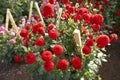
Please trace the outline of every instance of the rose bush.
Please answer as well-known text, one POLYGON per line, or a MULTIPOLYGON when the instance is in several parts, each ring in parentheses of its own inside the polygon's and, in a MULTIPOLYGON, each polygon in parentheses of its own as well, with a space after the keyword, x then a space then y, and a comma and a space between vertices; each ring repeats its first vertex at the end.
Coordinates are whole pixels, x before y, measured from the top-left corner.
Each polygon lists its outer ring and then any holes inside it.
MULTIPOLYGON (((0 39, 1 39, 0 46, 1 50, 2 48, 1 60, 5 61, 6 59, 8 62, 13 61, 19 64, 27 64, 28 66, 27 68, 31 71, 33 80, 83 80, 93 80, 98 77, 97 76, 98 71, 102 61, 106 61, 105 57, 107 56, 101 51, 106 49, 104 48, 109 45, 111 41, 113 41, 117 40, 116 34, 112 34, 109 39, 109 36, 103 33, 102 28, 104 25, 104 19, 103 15, 96 10, 94 9, 99 7, 102 3, 99 2, 99 5, 96 1, 95 5, 94 2, 90 0, 86 1, 78 0, 78 2, 72 2, 69 0, 48 0, 48 2, 44 1, 44 5, 40 7, 42 11, 42 15, 44 20, 44 22, 40 21, 40 19, 36 17, 33 17, 32 21, 28 22, 26 18, 23 20, 25 20, 25 24, 21 26, 19 31, 13 38, 15 38, 17 42, 11 41, 12 37, 8 36, 8 32, 4 34, 4 30, 1 30, 0 39), (77 29, 80 33, 81 39, 81 45, 78 45, 76 41, 75 40, 74 33, 77 29), (56 12, 61 8, 62 8, 62 12, 61 17, 59 13, 60 12, 56 12), (56 8, 55 9, 55 5, 57 5, 60 7, 56 8), (3 56, 5 53, 4 57, 3 56)), ((102 12, 104 11, 102 8, 102 12)))

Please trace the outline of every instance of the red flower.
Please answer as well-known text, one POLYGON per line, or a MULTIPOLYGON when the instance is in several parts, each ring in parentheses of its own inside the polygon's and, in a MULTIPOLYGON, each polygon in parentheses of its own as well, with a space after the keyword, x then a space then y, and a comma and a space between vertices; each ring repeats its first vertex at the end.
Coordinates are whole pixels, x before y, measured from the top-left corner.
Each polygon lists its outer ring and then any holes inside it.
POLYGON ((63 51, 63 47, 59 45, 55 45, 53 49, 53 53, 54 52, 56 56, 58 56, 62 55, 63 51))
POLYGON ((64 70, 68 69, 69 63, 66 59, 62 59, 58 61, 57 67, 62 70, 64 70))
POLYGON ((96 42, 97 42, 97 46, 100 48, 103 48, 109 44, 110 40, 108 36, 106 35, 102 35, 98 36, 98 38, 96 42))
POLYGON ((93 46, 94 44, 94 40, 92 39, 87 39, 86 42, 86 46, 93 46))
POLYGON ((26 46, 30 45, 29 44, 29 40, 25 39, 24 41, 23 39, 23 44, 26 46))
POLYGON ((88 46, 84 46, 82 50, 84 54, 90 54, 91 52, 91 48, 88 46))
POLYGON ((81 69, 82 67, 82 62, 80 58, 78 57, 74 57, 72 60, 72 66, 77 70, 81 69))
POLYGON ((51 39, 55 39, 58 38, 59 34, 58 36, 58 31, 54 30, 50 30, 48 34, 51 39))
POLYGON ((55 2, 55 0, 49 0, 50 5, 51 4, 54 4, 55 2))
POLYGON ((39 16, 38 18, 38 15, 34 15, 34 19, 37 20, 38 20, 39 16))
POLYGON ((98 32, 100 29, 100 25, 96 24, 94 24, 93 23, 92 28, 94 32, 98 32))
POLYGON ((26 55, 26 63, 28 64, 32 64, 36 62, 36 55, 32 53, 30 53, 26 55))
POLYGON ((50 72, 54 70, 55 66, 53 62, 51 61, 47 61, 49 62, 45 62, 44 65, 44 69, 48 72, 50 72))
POLYGON ((51 30, 53 29, 55 25, 51 23, 51 24, 48 25, 48 29, 51 30))
POLYGON ((106 11, 105 10, 103 7, 99 10, 102 12, 106 11))
POLYGON ((43 51, 41 57, 42 55, 42 59, 45 61, 51 61, 53 56, 52 57, 52 53, 50 51, 46 50, 47 51, 43 51))
POLYGON ((93 20, 94 24, 102 25, 102 24, 104 20, 103 16, 100 14, 95 14, 93 20))
POLYGON ((43 12, 42 12, 44 17, 49 17, 53 15, 54 13, 54 9, 51 4, 47 3, 49 4, 46 4, 43 8, 43 12))
POLYGON ((85 14, 83 13, 88 13, 89 14, 90 13, 88 9, 86 8, 79 8, 78 10, 78 14, 81 15, 85 14))
POLYGON ((74 22, 77 22, 82 20, 80 16, 77 14, 74 16, 73 15, 74 22))
POLYGON ((113 42, 117 40, 118 40, 118 35, 114 33, 110 35, 110 41, 113 42))
POLYGON ((38 38, 35 43, 37 46, 44 46, 45 45, 45 41, 44 38, 38 38))
POLYGON ((44 23, 42 22, 38 22, 37 25, 39 27, 44 27, 44 23))
POLYGON ((30 25, 26 24, 25 28, 27 29, 25 30, 29 30, 30 29, 30 25))
POLYGON ((26 38, 28 35, 28 30, 24 29, 22 31, 21 29, 20 36, 26 38))
POLYGON ((84 13, 82 16, 83 18, 86 22, 90 22, 90 17, 88 13, 84 13))
POLYGON ((15 57, 15 62, 17 63, 21 63, 22 61, 22 57, 18 55, 16 56, 15 57))
POLYGON ((40 27, 38 30, 38 34, 44 35, 45 34, 45 30, 44 27, 40 27))
POLYGON ((93 34, 88 34, 89 39, 93 39, 93 34))
POLYGON ((33 24, 32 27, 32 31, 35 35, 38 31, 38 27, 39 29, 38 24, 33 24))
POLYGON ((108 30, 109 28, 109 26, 107 24, 104 28, 106 29, 104 30, 108 30))
POLYGON ((68 4, 69 2, 69 0, 62 0, 63 5, 64 4, 68 4))

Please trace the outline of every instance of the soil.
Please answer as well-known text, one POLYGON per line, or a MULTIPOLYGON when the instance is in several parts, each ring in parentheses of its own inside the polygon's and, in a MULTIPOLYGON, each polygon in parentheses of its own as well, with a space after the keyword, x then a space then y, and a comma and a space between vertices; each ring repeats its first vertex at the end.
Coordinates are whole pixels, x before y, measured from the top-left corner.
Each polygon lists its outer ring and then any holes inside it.
POLYGON ((30 77, 31 76, 27 74, 30 73, 28 71, 24 71, 24 72, 19 69, 21 68, 17 65, 12 63, 11 65, 11 63, 7 64, 2 64, 1 62, 0 67, 0 80, 31 80, 30 77))
MULTIPOLYGON (((120 68, 119 70, 120 66, 120 37, 119 40, 111 44, 110 46, 106 47, 107 52, 106 53, 106 54, 111 56, 107 57, 108 62, 104 63, 103 64, 100 70, 100 74, 102 78, 102 80, 120 80, 120 68)), ((0 63, 0 80, 31 80, 30 75, 29 77, 29 72, 26 71, 22 72, 18 66, 15 65, 17 64, 4 64, 0 63)))
POLYGON ((107 57, 108 62, 104 63, 103 64, 101 69, 100 70, 100 74, 102 78, 102 80, 120 80, 120 38, 115 42, 110 45, 111 46, 106 47, 107 52, 105 53, 111 56, 107 57))

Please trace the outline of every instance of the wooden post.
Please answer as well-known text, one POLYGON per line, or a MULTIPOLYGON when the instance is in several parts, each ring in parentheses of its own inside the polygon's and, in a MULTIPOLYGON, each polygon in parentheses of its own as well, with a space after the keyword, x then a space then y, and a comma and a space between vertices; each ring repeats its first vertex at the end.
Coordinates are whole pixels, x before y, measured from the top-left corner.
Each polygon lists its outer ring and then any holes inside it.
MULTIPOLYGON (((81 39, 80 30, 76 29, 75 28, 73 35, 74 33, 74 37, 76 44, 76 45, 81 47, 82 43, 81 45, 81 39)), ((79 52, 82 53, 81 48, 79 52)), ((78 50, 79 50, 79 49, 78 48, 78 50)))
POLYGON ((9 9, 8 10, 8 14, 10 22, 12 23, 12 27, 15 33, 19 32, 18 31, 18 29, 17 25, 16 25, 12 15, 9 9))
POLYGON ((8 29, 9 21, 9 17, 8 12, 9 14, 9 9, 7 9, 6 15, 6 19, 5 28, 8 29))
POLYGON ((35 2, 35 7, 39 15, 40 19, 44 24, 45 25, 42 15, 37 2, 35 2))
POLYGON ((56 26, 57 27, 59 27, 60 22, 62 13, 62 10, 64 9, 60 8, 59 7, 58 16, 58 20, 56 26))
POLYGON ((31 1, 30 5, 29 16, 29 21, 31 21, 32 11, 33 5, 33 1, 31 1))

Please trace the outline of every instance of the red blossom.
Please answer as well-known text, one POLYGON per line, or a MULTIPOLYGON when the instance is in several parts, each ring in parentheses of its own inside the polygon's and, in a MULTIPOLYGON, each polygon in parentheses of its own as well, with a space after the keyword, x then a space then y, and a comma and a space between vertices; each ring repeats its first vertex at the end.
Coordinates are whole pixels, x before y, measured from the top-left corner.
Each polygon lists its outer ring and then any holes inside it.
POLYGON ((69 2, 69 0, 62 0, 63 5, 64 4, 68 4, 69 2))
POLYGON ((69 65, 69 63, 66 59, 62 59, 60 60, 59 60, 57 65, 58 69, 64 70, 68 69, 69 65))
POLYGON ((94 40, 92 39, 87 39, 85 43, 86 43, 87 46, 93 46, 94 44, 94 40))
POLYGON ((15 62, 17 63, 21 63, 22 61, 22 57, 18 55, 16 56, 15 57, 15 62))
POLYGON ((110 40, 108 36, 103 34, 99 36, 98 37, 98 38, 96 42, 98 47, 101 48, 103 48, 109 44, 110 40))
POLYGON ((52 16, 54 13, 54 9, 52 5, 48 3, 49 4, 47 4, 44 6, 42 11, 44 11, 42 13, 45 18, 48 17, 52 16))
POLYGON ((44 46, 45 45, 45 41, 44 38, 38 38, 35 42, 36 45, 39 46, 44 46))
POLYGON ((82 67, 82 62, 80 58, 78 57, 74 57, 71 62, 72 62, 72 66, 77 70, 81 69, 82 67))
POLYGON ((58 56, 62 55, 63 51, 63 47, 59 45, 55 45, 53 49, 53 53, 54 52, 56 56, 58 56))
POLYGON ((92 28, 94 32, 98 32, 100 29, 100 25, 96 24, 94 24, 93 23, 92 28))
POLYGON ((118 35, 114 33, 110 35, 110 41, 113 42, 117 40, 118 40, 118 35))
POLYGON ((57 30, 50 30, 48 34, 51 39, 55 39, 58 38, 59 35, 57 30))
POLYGON ((36 62, 36 55, 32 53, 30 53, 26 55, 26 63, 28 64, 32 64, 36 62))
POLYGON ((24 29, 22 31, 21 29, 20 36, 26 38, 27 38, 28 34, 28 30, 24 29))
POLYGON ((87 46, 84 46, 82 50, 83 53, 86 54, 86 55, 91 53, 91 47, 87 46))
POLYGON ((41 56, 44 61, 51 61, 53 56, 52 57, 52 52, 47 50, 45 51, 43 51, 41 56))
POLYGON ((55 66, 53 62, 51 61, 47 61, 49 62, 45 62, 44 65, 44 69, 48 72, 50 72, 54 70, 55 66))

